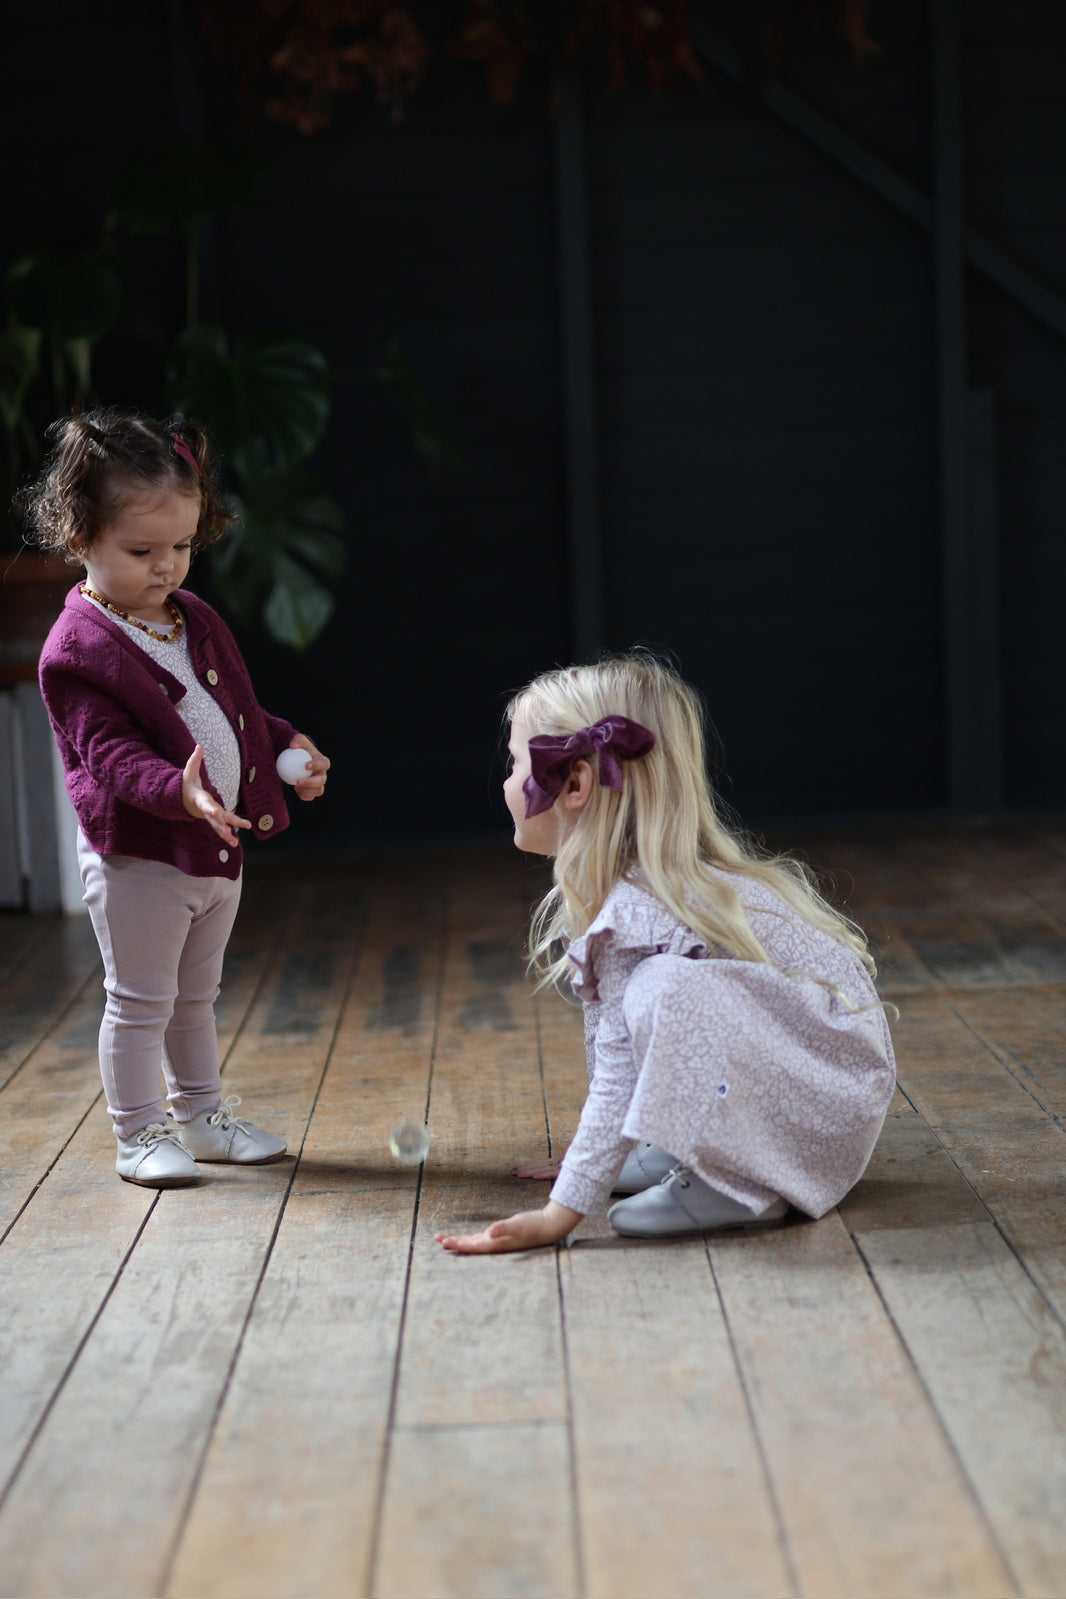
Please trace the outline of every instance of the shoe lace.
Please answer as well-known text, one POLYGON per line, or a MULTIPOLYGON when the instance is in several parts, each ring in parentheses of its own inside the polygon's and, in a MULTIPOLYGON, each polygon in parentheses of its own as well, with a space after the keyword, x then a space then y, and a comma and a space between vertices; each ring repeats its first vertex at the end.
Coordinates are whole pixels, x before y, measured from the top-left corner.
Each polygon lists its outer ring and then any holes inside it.
POLYGON ((178 1142, 174 1128, 160 1123, 153 1123, 140 1130, 136 1135, 136 1141, 148 1148, 162 1141, 167 1141, 177 1144, 178 1142))
POLYGON ((676 1177, 680 1187, 686 1188, 690 1185, 688 1180, 691 1175, 691 1168, 682 1163, 677 1163, 662 1180, 662 1184, 666 1184, 676 1177))
POLYGON ((214 1127, 218 1127, 225 1131, 234 1126, 246 1129, 251 1125, 244 1119, 234 1115, 235 1108, 241 1103, 241 1097, 237 1095, 230 1095, 220 1105, 216 1111, 207 1117, 207 1125, 214 1127))

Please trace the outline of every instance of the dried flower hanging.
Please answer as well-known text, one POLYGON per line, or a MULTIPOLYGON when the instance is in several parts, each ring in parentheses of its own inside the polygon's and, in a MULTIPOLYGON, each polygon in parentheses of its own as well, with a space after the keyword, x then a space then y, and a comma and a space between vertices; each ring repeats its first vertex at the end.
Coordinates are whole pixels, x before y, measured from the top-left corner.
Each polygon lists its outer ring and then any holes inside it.
MULTIPOLYGON (((308 134, 330 123, 340 97, 369 90, 398 118, 410 97, 436 73, 443 77, 460 64, 480 69, 495 103, 510 103, 523 83, 536 75, 550 83, 566 63, 576 60, 601 64, 612 87, 620 86, 632 70, 656 87, 696 82, 704 75, 689 36, 689 0, 226 0, 178 0, 194 18, 248 126, 264 114, 308 134)), ((859 57, 875 48, 867 32, 868 0, 763 0, 764 49, 768 62, 780 51, 785 34, 798 23, 834 26, 859 57)))

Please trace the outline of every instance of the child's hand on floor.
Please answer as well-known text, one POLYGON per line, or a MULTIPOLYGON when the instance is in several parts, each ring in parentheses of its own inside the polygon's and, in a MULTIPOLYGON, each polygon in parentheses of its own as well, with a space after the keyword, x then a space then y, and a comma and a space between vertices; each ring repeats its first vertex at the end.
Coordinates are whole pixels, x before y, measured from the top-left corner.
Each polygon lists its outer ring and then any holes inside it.
POLYGON ((548 1180, 554 1180, 559 1174, 562 1163, 561 1158, 552 1158, 523 1163, 512 1169, 512 1176, 519 1179, 548 1180))
POLYGON ((522 1212, 493 1223, 480 1233, 456 1236, 439 1232, 434 1236, 447 1252, 462 1254, 479 1254, 522 1250, 552 1244, 566 1236, 581 1219, 582 1215, 550 1200, 542 1210, 522 1212))

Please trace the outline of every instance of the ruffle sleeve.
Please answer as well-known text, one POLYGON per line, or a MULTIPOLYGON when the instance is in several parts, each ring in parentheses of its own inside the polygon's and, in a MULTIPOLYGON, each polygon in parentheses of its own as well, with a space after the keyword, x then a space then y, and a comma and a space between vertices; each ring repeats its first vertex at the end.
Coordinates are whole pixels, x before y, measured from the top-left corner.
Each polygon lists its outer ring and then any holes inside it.
POLYGON ((600 967, 602 950, 609 943, 615 955, 626 951, 642 955, 661 953, 698 957, 713 953, 699 936, 678 920, 657 897, 637 883, 623 879, 613 887, 596 917, 583 934, 570 943, 567 953, 574 966, 572 981, 574 992, 585 1002, 596 1002, 601 998, 597 974, 600 967))

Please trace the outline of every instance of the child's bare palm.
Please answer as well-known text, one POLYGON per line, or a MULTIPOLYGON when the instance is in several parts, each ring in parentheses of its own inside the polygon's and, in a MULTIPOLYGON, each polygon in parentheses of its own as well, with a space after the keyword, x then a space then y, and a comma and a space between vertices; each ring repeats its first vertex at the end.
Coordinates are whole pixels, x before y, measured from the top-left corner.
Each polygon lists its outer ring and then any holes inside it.
POLYGON ((553 1244, 568 1234, 581 1218, 580 1214, 549 1200, 543 1209, 518 1213, 493 1223, 480 1232, 467 1235, 435 1234, 435 1239, 448 1252, 460 1254, 484 1254, 528 1249, 553 1244))
POLYGON ((215 800, 203 786, 200 773, 203 759, 203 747, 197 744, 183 771, 182 796, 186 811, 195 818, 205 820, 224 842, 232 846, 238 844, 236 828, 246 829, 252 826, 250 822, 231 813, 215 800))

